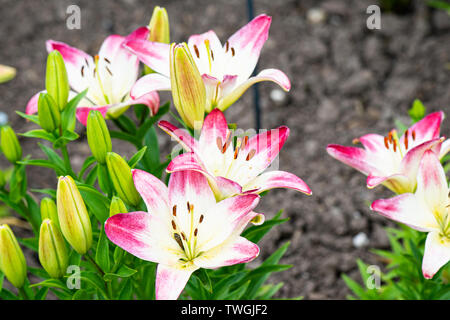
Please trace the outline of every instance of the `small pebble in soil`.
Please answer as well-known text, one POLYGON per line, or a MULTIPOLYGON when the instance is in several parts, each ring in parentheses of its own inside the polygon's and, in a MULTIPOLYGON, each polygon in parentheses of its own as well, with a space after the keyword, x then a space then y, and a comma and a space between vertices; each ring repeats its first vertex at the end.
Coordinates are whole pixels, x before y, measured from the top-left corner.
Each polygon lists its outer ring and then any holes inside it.
POLYGON ((286 100, 286 94, 283 90, 279 89, 273 89, 270 93, 270 97, 272 101, 279 105, 283 104, 286 100))
POLYGON ((0 111, 0 126, 6 125, 8 121, 8 115, 5 113, 0 111))
POLYGON ((313 24, 317 24, 321 23, 325 20, 326 16, 324 10, 320 8, 312 8, 308 10, 307 14, 307 18, 309 22, 313 24))
POLYGON ((369 244, 369 240, 367 236, 364 232, 361 232, 354 236, 352 240, 354 248, 361 248, 366 246, 369 244))

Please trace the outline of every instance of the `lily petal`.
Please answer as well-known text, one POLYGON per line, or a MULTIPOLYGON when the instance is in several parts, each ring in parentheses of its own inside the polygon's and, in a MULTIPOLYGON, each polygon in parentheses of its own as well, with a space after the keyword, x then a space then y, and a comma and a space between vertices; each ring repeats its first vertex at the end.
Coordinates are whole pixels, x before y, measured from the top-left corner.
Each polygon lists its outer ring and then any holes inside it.
POLYGON ((25 113, 30 115, 38 112, 38 102, 40 93, 46 92, 44 91, 40 91, 31 97, 31 98, 28 102, 26 108, 25 113))
POLYGON ((446 139, 448 140, 443 141, 441 145, 441 149, 440 151, 439 158, 442 159, 449 151, 450 153, 450 139, 446 139))
POLYGON ((165 43, 153 42, 146 40, 128 40, 124 43, 124 47, 129 50, 138 57, 139 60, 148 66, 153 70, 167 77, 170 77, 170 63, 169 59, 170 45, 165 43))
POLYGON ((329 155, 338 160, 350 166, 366 175, 375 169, 367 162, 367 152, 360 148, 354 147, 340 146, 342 145, 329 144, 326 149, 329 155))
POLYGON ((155 287, 155 296, 156 300, 176 300, 179 296, 183 290, 187 283, 191 275, 195 270, 194 268, 185 269, 177 267, 170 266, 162 264, 158 264, 157 271, 155 287))
POLYGON ((197 150, 197 141, 191 136, 187 130, 183 129, 181 129, 166 121, 163 120, 158 122, 158 126, 168 134, 179 143, 181 144, 184 149, 188 152, 192 151, 197 150))
POLYGON ((139 97, 137 97, 131 96, 131 99, 130 104, 143 104, 147 106, 150 110, 152 116, 156 115, 159 109, 160 104, 160 100, 159 95, 157 91, 151 91, 139 97))
POLYGON ((384 185, 392 191, 398 194, 406 193, 409 192, 413 192, 415 188, 415 183, 406 176, 402 174, 395 174, 388 176, 375 176, 370 173, 367 179, 367 187, 370 189, 374 188, 382 183, 384 185))
POLYGON ((137 190, 143 199, 147 207, 148 212, 151 214, 155 214, 163 216, 167 216, 170 211, 169 196, 169 191, 166 185, 160 180, 149 173, 137 169, 133 169, 132 173, 134 184, 137 190))
POLYGON ((76 112, 76 116, 79 122, 80 121, 85 127, 87 124, 87 119, 90 111, 92 110, 96 110, 100 112, 103 116, 104 117, 106 117, 107 111, 108 113, 109 106, 92 106, 90 107, 77 107, 76 112))
POLYGON ((439 228, 433 215, 423 201, 422 201, 412 193, 405 193, 389 199, 379 199, 374 201, 371 206, 371 209, 390 219, 403 223, 419 231, 432 231, 439 228))
POLYGON ((248 184, 244 186, 244 191, 249 190, 256 189, 258 194, 270 189, 277 188, 287 188, 296 190, 304 193, 308 195, 312 194, 311 190, 303 180, 299 178, 295 175, 291 173, 282 171, 269 171, 263 173, 257 177, 248 184))
POLYGON ((228 40, 228 45, 230 49, 230 52, 232 47, 234 53, 230 60, 227 69, 231 71, 226 73, 239 75, 239 79, 248 79, 252 73, 256 65, 262 48, 267 39, 271 22, 271 17, 263 14, 256 17, 246 25, 233 34, 228 40))
MULTIPOLYGON (((441 123, 444 118, 444 113, 441 111, 435 112, 428 115, 421 120, 416 123, 408 129, 409 133, 415 132, 415 141, 419 144, 426 141, 439 138, 440 136, 440 129, 441 123)), ((404 143, 405 135, 403 135, 400 140, 401 143, 404 143)), ((413 140, 410 137, 409 141, 413 140)))
POLYGON ((114 243, 120 247, 141 259, 158 263, 162 263, 170 265, 177 263, 181 250, 176 242, 167 231, 168 226, 166 221, 158 215, 145 212, 133 212, 129 213, 119 213, 109 218, 105 223, 105 232, 108 238, 114 243))
POLYGON ((232 241, 228 241, 204 253, 194 260, 194 262, 198 267, 212 269, 224 266, 228 266, 240 263, 246 263, 256 258, 259 254, 259 247, 255 244, 242 237, 238 237, 237 239, 232 239, 232 241))
POLYGON ((138 80, 136 82, 131 89, 131 96, 135 97, 139 97, 143 95, 153 91, 166 91, 171 89, 170 78, 164 76, 157 73, 152 73, 142 77, 138 80))
POLYGON ((424 256, 422 264, 422 271, 425 278, 430 279, 434 276, 436 272, 450 260, 450 243, 448 240, 440 238, 439 232, 430 232, 427 237, 426 241, 425 246, 424 256))
POLYGON ((205 33, 193 35, 189 37, 188 41, 188 45, 189 49, 193 54, 192 55, 201 75, 207 73, 210 74, 216 74, 217 70, 214 69, 218 67, 221 68, 222 52, 223 52, 221 43, 219 39, 214 31, 211 30, 205 33), (206 57, 209 57, 211 50, 213 53, 214 63, 209 63, 210 60, 206 57))
POLYGON ((260 72, 255 76, 250 78, 242 83, 228 94, 224 96, 224 98, 220 100, 217 107, 223 111, 225 110, 237 100, 241 97, 246 90, 256 83, 264 81, 271 81, 276 83, 286 91, 289 91, 291 87, 290 81, 286 74, 281 71, 277 69, 265 69, 260 72))

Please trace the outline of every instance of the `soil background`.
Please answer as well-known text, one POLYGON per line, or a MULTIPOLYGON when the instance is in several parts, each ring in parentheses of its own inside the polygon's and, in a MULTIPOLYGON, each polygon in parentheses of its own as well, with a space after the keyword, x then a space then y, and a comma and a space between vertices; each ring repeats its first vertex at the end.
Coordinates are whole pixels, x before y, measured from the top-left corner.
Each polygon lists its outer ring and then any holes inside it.
MULTIPOLYGON (((349 292, 340 275, 344 273, 359 281, 356 261, 358 257, 370 264, 384 265, 369 250, 389 247, 383 227, 391 224, 368 209, 372 200, 392 195, 382 188, 366 189, 364 176, 328 156, 325 150, 328 143, 351 145, 353 138, 372 132, 384 134, 394 127, 395 119, 408 123, 407 111, 415 98, 421 99, 430 111, 443 110, 450 116, 450 16, 444 12, 430 9, 421 1, 412 1, 412 6, 399 14, 386 12, 381 13, 381 30, 368 30, 366 8, 378 0, 254 0, 255 14, 265 13, 273 17, 269 39, 264 46, 259 62, 259 68, 279 68, 288 75, 292 83, 292 90, 283 96, 274 83, 265 82, 259 85, 263 129, 286 125, 291 129, 291 134, 280 155, 280 169, 295 173, 306 181, 313 191, 313 196, 309 197, 291 190, 274 190, 264 197, 258 209, 270 218, 281 208, 290 222, 274 229, 261 243, 261 258, 265 258, 285 241, 292 241, 283 263, 294 265, 292 269, 272 276, 272 282, 284 281, 285 285, 277 296, 284 297, 302 296, 306 299, 345 299, 349 292), (355 246, 355 238, 366 240, 355 246)), ((242 0, 171 0, 158 2, 146 0, 87 1, 0 0, 0 37, 2 44, 0 51, 0 63, 17 67, 18 74, 13 81, 0 85, 0 111, 6 112, 13 127, 19 133, 35 127, 15 114, 15 110, 23 111, 29 98, 44 87, 46 53, 45 40, 50 39, 62 41, 95 55, 104 38, 112 33, 126 35, 137 27, 148 23, 155 4, 167 7, 171 25, 171 41, 186 41, 189 35, 214 29, 223 42, 248 20, 246 2, 242 0), (73 3, 81 8, 81 30, 66 29, 66 9, 73 3)), ((245 129, 254 127, 253 94, 250 89, 226 114, 228 120, 245 129)), ((56 187, 56 177, 45 169, 28 168, 29 182, 33 188, 56 187)), ((78 167, 90 152, 83 134, 82 139, 68 146, 74 166, 78 167)), ((20 138, 25 154, 41 156, 35 140, 20 138)), ((129 146, 113 140, 113 150, 129 157, 134 150, 129 146)), ((165 155, 174 144, 160 131, 160 139, 165 155)), ((442 134, 450 137, 450 119, 443 122, 442 134)), ((30 265, 37 263, 37 257, 28 257, 30 265)), ((1 158, 0 168, 5 169, 8 164, 1 158)), ((171 97, 162 94, 162 101, 171 97)))

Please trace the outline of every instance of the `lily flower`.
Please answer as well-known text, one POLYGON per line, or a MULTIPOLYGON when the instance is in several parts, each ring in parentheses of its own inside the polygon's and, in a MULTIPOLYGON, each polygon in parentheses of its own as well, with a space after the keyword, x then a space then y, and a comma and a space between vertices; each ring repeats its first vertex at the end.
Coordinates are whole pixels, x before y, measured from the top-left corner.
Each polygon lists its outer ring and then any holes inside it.
POLYGON ((136 188, 144 200, 148 212, 119 213, 109 218, 105 224, 106 235, 115 244, 141 259, 158 263, 156 279, 156 299, 161 300, 177 299, 194 271, 200 268, 212 269, 251 261, 259 255, 259 249, 257 245, 240 236, 241 232, 255 215, 252 211, 259 201, 259 195, 243 195, 217 202, 204 176, 194 171, 177 172, 171 175, 168 187, 158 179, 147 172, 135 169, 132 174, 136 188))
POLYGON ((436 154, 432 150, 428 150, 424 154, 419 166, 417 180, 417 189, 414 194, 410 193, 405 193, 390 199, 382 199, 374 201, 370 208, 391 219, 407 225, 416 230, 428 233, 425 245, 425 250, 422 265, 423 276, 428 279, 432 278, 437 271, 450 260, 450 206, 449 189, 444 170, 436 154))
POLYGON ((205 118, 198 141, 191 137, 187 131, 178 128, 166 121, 160 121, 158 125, 182 145, 186 153, 176 156, 167 167, 167 172, 175 172, 183 170, 193 170, 204 174, 208 179, 217 199, 223 199, 237 194, 248 193, 258 193, 274 188, 288 188, 297 190, 310 195, 311 191, 304 181, 293 174, 278 170, 264 172, 278 155, 289 134, 289 129, 284 126, 258 134, 250 138, 247 136, 237 139, 236 145, 231 144, 233 139, 226 120, 220 109, 215 109, 205 118))
MULTIPOLYGON (((258 16, 235 33, 222 45, 215 32, 211 30, 205 33, 191 36, 188 40, 188 46, 205 84, 207 95, 207 102, 205 111, 209 112, 216 107, 223 111, 236 101, 250 87, 257 82, 266 81, 274 81, 286 91, 290 90, 291 85, 289 80, 283 72, 277 69, 264 69, 255 76, 251 76, 257 63, 262 47, 267 39, 272 18, 264 14, 258 16)), ((167 44, 134 39, 126 42, 125 47, 135 54, 145 64, 157 73, 146 75, 139 80, 131 92, 137 95, 150 90, 171 90, 169 52, 171 47, 167 44)))
POLYGON ((354 140, 354 144, 360 142, 364 147, 364 149, 331 144, 327 148, 327 152, 333 157, 367 175, 367 188, 373 188, 382 184, 394 192, 400 194, 414 191, 416 187, 416 177, 420 161, 425 151, 432 149, 441 159, 450 149, 450 141, 440 137, 440 126, 444 116, 443 112, 435 112, 427 116, 406 130, 404 134, 399 138, 396 130, 390 131, 388 135, 384 136, 376 134, 368 134, 354 140))
MULTIPOLYGON (((67 71, 70 85, 72 89, 69 98, 73 97, 78 93, 88 88, 88 92, 77 108, 77 119, 85 125, 90 110, 98 110, 105 116, 115 118, 119 116, 128 109, 131 104, 146 104, 155 115, 159 107, 159 95, 153 91, 142 92, 139 96, 130 93, 138 77, 139 61, 136 57, 123 47, 124 42, 134 39, 147 39, 149 32, 148 27, 140 27, 126 37, 115 35, 107 36, 100 49, 99 54, 93 57, 78 49, 61 42, 50 40, 46 42, 47 52, 58 50, 63 57, 67 71)), ((37 113, 39 92, 31 98, 26 107, 26 114, 37 113)))

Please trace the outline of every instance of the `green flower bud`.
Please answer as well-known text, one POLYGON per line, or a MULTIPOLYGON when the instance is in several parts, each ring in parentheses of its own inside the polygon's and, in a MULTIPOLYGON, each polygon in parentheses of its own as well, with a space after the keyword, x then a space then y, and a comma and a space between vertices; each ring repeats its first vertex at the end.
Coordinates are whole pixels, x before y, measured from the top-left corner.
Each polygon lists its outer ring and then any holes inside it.
POLYGON ((4 172, 0 170, 0 188, 3 188, 6 184, 6 179, 5 174, 4 172))
POLYGON ((112 150, 111 140, 109 132, 105 121, 102 115, 99 111, 93 110, 89 114, 87 121, 87 138, 89 146, 94 157, 99 163, 104 164, 106 161, 106 154, 112 150))
POLYGON ((41 216, 42 221, 49 219, 60 229, 58 215, 56 204, 51 198, 46 197, 41 200, 40 206, 40 210, 41 216))
POLYGON ((115 196, 113 196, 110 206, 110 211, 109 209, 110 217, 116 214, 121 213, 128 213, 127 207, 126 207, 124 203, 119 197, 115 196))
POLYGON ((155 6, 149 25, 150 34, 149 35, 149 40, 153 42, 170 43, 170 37, 169 20, 168 15, 166 9, 158 6, 155 6))
POLYGON ((27 267, 25 258, 23 253, 18 243, 16 238, 8 225, 4 224, 5 225, 0 225, 0 267, 1 271, 5 274, 6 278, 17 288, 21 288, 23 286, 27 276, 27 267))
POLYGON ((0 83, 3 83, 11 80, 15 77, 16 73, 16 69, 15 68, 3 65, 0 65, 0 83))
POLYGON ((41 93, 39 96, 38 105, 38 114, 40 125, 42 128, 49 132, 52 132, 61 125, 61 118, 60 111, 55 101, 49 94, 45 93, 41 93))
POLYGON ((118 195, 123 201, 129 205, 136 206, 140 203, 140 196, 135 188, 132 176, 131 169, 126 161, 119 155, 113 152, 108 152, 106 158, 106 162, 109 174, 112 181, 115 189, 118 195))
POLYGON ((66 272, 68 265, 69 258, 67 248, 62 235, 59 229, 53 221, 49 219, 45 219, 41 224, 39 240, 39 259, 42 265, 49 275, 54 278, 61 278, 66 272))
POLYGON ((206 101, 206 92, 204 82, 188 48, 187 44, 172 44, 170 51, 170 74, 173 102, 180 116, 186 125, 191 128, 199 129, 203 123, 206 101))
POLYGON ((55 101, 59 109, 59 110, 63 110, 67 102, 69 94, 69 85, 67 73, 63 58, 61 54, 57 50, 53 50, 55 51, 50 52, 47 59, 46 80, 46 89, 48 93, 55 101))
POLYGON ((10 126, 2 126, 0 133, 0 142, 1 148, 5 156, 10 162, 14 164, 22 158, 22 149, 17 138, 16 134, 10 126))
POLYGON ((79 191, 73 179, 69 176, 59 177, 57 189, 57 209, 60 228, 65 238, 74 249, 80 254, 85 254, 90 248, 92 244, 92 229, 90 220, 87 209, 79 191))

